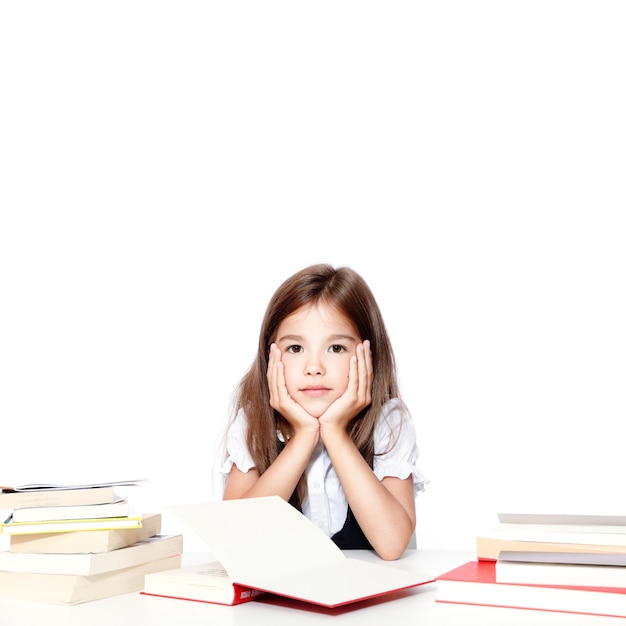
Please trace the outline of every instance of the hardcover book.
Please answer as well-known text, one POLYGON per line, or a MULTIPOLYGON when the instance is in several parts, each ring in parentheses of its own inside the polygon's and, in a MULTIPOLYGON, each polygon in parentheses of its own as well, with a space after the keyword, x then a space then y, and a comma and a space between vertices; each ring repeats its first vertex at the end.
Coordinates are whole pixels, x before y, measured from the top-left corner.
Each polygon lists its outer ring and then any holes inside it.
POLYGON ((414 587, 433 581, 421 579, 416 573, 380 563, 346 557, 336 544, 299 511, 278 496, 265 497, 173 506, 168 509, 204 541, 225 570, 233 584, 331 608, 414 587))
POLYGON ((91 553, 58 554, 52 553, 15 553, 8 551, 0 552, 0 570, 10 572, 91 576, 135 566, 155 560, 182 554, 183 544, 182 535, 159 535, 140 541, 130 546, 107 552, 91 553))
POLYGON ((37 484, 14 486, 1 486, 0 491, 0 509, 12 509, 45 506, 67 506, 81 504, 93 504, 111 502, 119 498, 114 492, 115 486, 133 486, 139 484, 142 480, 125 480, 112 482, 68 485, 44 484, 37 484))
POLYGON ((152 572, 180 567, 181 555, 175 555, 169 557, 152 561, 135 566, 91 576, 5 572, 0 571, 0 598, 25 600, 29 601, 65 605, 72 605, 131 592, 140 592, 143 588, 145 575, 152 572))
POLYGON ((43 521, 33 522, 15 522, 11 517, 4 522, 0 527, 0 533, 10 535, 43 534, 83 531, 111 530, 116 529, 133 529, 140 528, 142 523, 142 516, 135 517, 122 517, 87 519, 78 519, 43 521))
POLYGON ((142 515, 142 524, 140 528, 108 530, 94 530, 57 533, 10 535, 9 551, 19 553, 62 553, 62 554, 107 552, 131 545, 137 542, 159 534, 161 530, 161 513, 142 515))
POLYGON ((131 515, 130 505, 127 499, 121 497, 116 500, 104 503, 80 505, 18 508, 13 510, 12 518, 14 522, 33 522, 59 520, 82 519, 91 519, 111 517, 126 517, 131 515))
POLYGON ((119 498, 113 486, 76 489, 68 489, 64 490, 54 489, 15 491, 6 491, 0 492, 0 509, 14 509, 32 507, 63 506, 106 503, 113 501, 119 498))
POLYGON ((500 583, 496 581, 496 561, 470 561, 437 577, 437 590, 436 601, 461 604, 515 608, 620 617, 626 617, 626 588, 591 586, 568 586, 500 583))
POLYGON ((583 586, 626 587, 626 554, 594 554, 547 552, 502 552, 496 563, 496 582, 505 582, 527 584, 583 586))
POLYGON ((626 516, 604 515, 544 514, 516 513, 498 513, 498 522, 493 530, 492 535, 503 539, 547 542, 580 543, 608 545, 626 545, 626 516))
POLYGON ((592 541, 588 543, 553 541, 536 541, 511 539, 485 534, 476 538, 476 555, 479 560, 497 560, 503 551, 566 552, 570 553, 574 552, 583 554, 588 553, 603 553, 626 554, 626 545, 608 544, 598 544, 592 541))
POLYGON ((626 532, 626 516, 616 515, 574 514, 515 513, 499 513, 497 528, 505 528, 522 527, 530 530, 543 529, 550 526, 559 531, 568 530, 579 531, 590 528, 596 532, 600 529, 605 528, 610 532, 626 532))

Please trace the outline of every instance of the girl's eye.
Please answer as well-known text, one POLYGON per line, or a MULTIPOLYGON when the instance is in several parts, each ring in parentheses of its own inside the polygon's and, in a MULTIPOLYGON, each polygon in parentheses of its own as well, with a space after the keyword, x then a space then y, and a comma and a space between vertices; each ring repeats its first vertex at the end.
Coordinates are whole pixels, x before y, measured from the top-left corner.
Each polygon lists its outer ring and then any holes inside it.
POLYGON ((287 348, 287 352, 292 353, 298 353, 302 351, 302 346, 298 345, 292 345, 287 348))
POLYGON ((337 344, 334 344, 330 346, 329 351, 333 353, 341 353, 346 351, 345 347, 341 345, 337 344))

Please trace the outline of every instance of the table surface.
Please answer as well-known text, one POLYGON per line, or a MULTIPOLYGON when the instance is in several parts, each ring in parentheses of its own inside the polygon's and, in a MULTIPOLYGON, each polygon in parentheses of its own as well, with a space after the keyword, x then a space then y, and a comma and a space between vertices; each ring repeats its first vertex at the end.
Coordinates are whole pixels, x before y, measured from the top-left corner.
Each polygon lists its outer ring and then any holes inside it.
MULTIPOLYGON (((586 626, 616 624, 625 624, 622 618, 596 617, 560 613, 436 603, 436 586, 435 582, 409 590, 358 603, 339 609, 324 609, 288 600, 255 601, 236 606, 225 606, 146 596, 137 592, 72 606, 61 606, 24 601, 0 600, 0 625, 17 624, 21 626, 109 626, 113 623, 136 626, 171 626, 176 623, 191 626, 214 624, 221 626, 282 626, 305 625, 328 623, 329 618, 337 625, 362 624, 364 619, 393 624, 410 617, 412 622, 433 626, 457 626, 465 624, 527 626, 530 620, 540 620, 541 625, 586 626)), ((385 564, 416 571, 425 579, 431 579, 473 558, 475 553, 468 551, 442 550, 410 550, 402 559, 385 564)), ((183 563, 198 563, 212 559, 210 553, 191 553, 183 555, 183 563)), ((349 551, 348 557, 383 563, 373 553, 366 551, 349 551)))

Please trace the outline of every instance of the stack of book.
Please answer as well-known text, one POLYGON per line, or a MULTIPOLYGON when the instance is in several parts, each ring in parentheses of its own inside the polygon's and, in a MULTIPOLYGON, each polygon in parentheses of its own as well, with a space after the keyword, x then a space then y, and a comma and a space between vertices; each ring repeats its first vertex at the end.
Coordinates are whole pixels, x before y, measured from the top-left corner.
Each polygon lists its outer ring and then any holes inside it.
POLYGON ((11 512, 0 528, 0 533, 9 537, 9 550, 0 551, 0 597, 69 605, 142 590, 146 574, 180 567, 182 552, 182 535, 161 535, 161 517, 160 513, 132 515, 128 499, 116 495, 115 486, 132 483, 114 483, 57 487, 40 485, 15 488, 3 488, 0 492, 0 508, 11 512))
POLYGON ((437 601, 455 603, 542 610, 605 616, 626 617, 626 516, 591 515, 499 514, 496 528, 476 538, 476 560, 468 562, 437 577, 437 601))

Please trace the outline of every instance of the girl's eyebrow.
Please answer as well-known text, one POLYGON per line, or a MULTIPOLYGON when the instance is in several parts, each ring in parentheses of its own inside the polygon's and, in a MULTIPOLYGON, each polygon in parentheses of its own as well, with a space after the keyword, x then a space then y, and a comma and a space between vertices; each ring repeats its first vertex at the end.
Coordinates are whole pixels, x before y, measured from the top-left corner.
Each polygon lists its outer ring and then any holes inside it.
POLYGON ((330 341, 353 341, 358 342, 358 340, 355 336, 351 335, 339 334, 335 334, 337 335, 332 335, 327 339, 330 341))
POLYGON ((279 343, 285 341, 302 341, 302 337, 297 335, 284 335, 284 336, 277 338, 276 342, 279 343))

